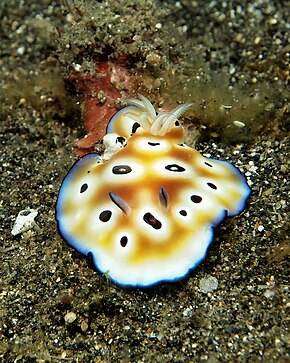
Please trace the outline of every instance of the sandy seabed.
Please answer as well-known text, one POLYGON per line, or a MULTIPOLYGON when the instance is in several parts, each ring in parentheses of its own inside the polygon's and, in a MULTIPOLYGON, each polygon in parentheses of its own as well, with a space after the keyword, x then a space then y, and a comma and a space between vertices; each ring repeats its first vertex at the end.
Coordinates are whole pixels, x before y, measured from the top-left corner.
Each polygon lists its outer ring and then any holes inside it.
MULTIPOLYGON (((95 2, 56 2, 47 0, 40 2, 1 1, 0 118, 1 161, 0 292, 0 362, 22 362, 280 362, 290 362, 289 301, 289 92, 286 87, 289 80, 289 45, 287 41, 287 8, 289 14, 289 2, 261 1, 233 3, 212 1, 206 8, 201 1, 168 3, 153 1, 121 4, 111 1, 95 2), (67 245, 58 234, 54 208, 61 181, 74 161, 72 147, 76 139, 84 134, 76 96, 65 88, 63 81, 73 61, 90 60, 90 48, 102 45, 98 50, 100 58, 106 52, 124 52, 122 39, 129 39, 127 57, 132 56, 132 66, 142 72, 143 66, 153 79, 159 59, 151 54, 164 49, 160 67, 172 85, 172 78, 166 70, 169 63, 175 64, 177 74, 184 74, 180 81, 183 86, 188 76, 178 66, 189 62, 187 49, 207 50, 211 57, 203 54, 204 72, 232 72, 231 85, 245 78, 258 85, 267 84, 272 91, 264 91, 272 111, 265 110, 266 120, 262 122, 261 110, 257 111, 261 125, 257 125, 257 119, 251 119, 251 110, 245 110, 247 132, 235 143, 233 133, 223 137, 226 126, 219 120, 206 124, 209 132, 203 134, 196 146, 200 152, 218 159, 231 161, 247 177, 253 191, 244 212, 233 218, 226 219, 215 231, 215 239, 204 262, 185 279, 175 283, 162 284, 146 289, 127 289, 115 285, 93 268, 92 263, 67 245), (12 236, 11 232, 17 213, 27 207, 37 209, 39 213, 33 228, 18 236, 12 236), (85 19, 89 12, 97 9, 102 22, 99 27, 85 19), (206 293, 200 284, 208 277, 217 281, 216 289, 206 293), (179 50, 172 38, 170 20, 180 34, 179 50), (155 32, 163 31, 165 45, 157 42, 155 32), (71 39, 76 29, 84 43, 71 39), (118 33, 115 21, 120 17, 124 20, 118 33), (89 42, 92 32, 96 34, 96 45, 89 42), (102 35, 105 26, 108 35, 102 35), (71 47, 64 48, 67 41, 71 47)), ((153 98, 165 99, 170 92, 164 84, 159 90, 152 91, 153 98)), ((192 129, 187 119, 188 131, 186 137, 190 144, 192 129)), ((187 91, 175 91, 171 91, 182 99, 187 91)), ((244 91, 243 99, 252 97, 244 91)), ((217 99, 216 106, 223 101, 217 99)))

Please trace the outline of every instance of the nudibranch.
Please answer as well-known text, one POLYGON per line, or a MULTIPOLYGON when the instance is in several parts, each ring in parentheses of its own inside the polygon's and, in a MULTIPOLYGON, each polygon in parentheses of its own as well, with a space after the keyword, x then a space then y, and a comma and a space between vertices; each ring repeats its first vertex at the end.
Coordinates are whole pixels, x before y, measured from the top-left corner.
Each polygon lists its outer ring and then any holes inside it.
POLYGON ((228 162, 209 159, 183 143, 183 129, 178 119, 192 104, 181 105, 173 111, 156 113, 155 109, 147 98, 140 96, 140 100, 132 99, 128 101, 128 106, 117 112, 109 122, 104 140, 105 150, 103 154, 95 153, 88 154, 76 162, 65 177, 60 189, 56 206, 56 218, 60 233, 65 240, 78 251, 86 255, 90 253, 98 270, 108 276, 118 284, 130 286, 148 286, 163 281, 174 281, 182 278, 203 260, 213 237, 213 228, 223 220, 226 215, 233 216, 241 212, 250 193, 250 189, 240 171, 228 162))

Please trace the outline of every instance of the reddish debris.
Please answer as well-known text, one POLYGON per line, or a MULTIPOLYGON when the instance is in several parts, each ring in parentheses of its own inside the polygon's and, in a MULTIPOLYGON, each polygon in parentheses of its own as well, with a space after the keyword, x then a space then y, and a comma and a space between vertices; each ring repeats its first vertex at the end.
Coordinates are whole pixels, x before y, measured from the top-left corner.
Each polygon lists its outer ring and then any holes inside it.
POLYGON ((97 67, 95 75, 76 72, 70 75, 69 80, 73 82, 76 85, 77 91, 82 93, 82 104, 84 128, 88 134, 85 138, 77 141, 75 145, 75 154, 78 156, 82 156, 94 150, 94 146, 98 140, 101 140, 105 134, 106 127, 110 119, 115 113, 117 111, 116 102, 121 96, 120 88, 124 89, 124 87, 130 83, 130 75, 128 71, 123 65, 107 61, 97 62, 97 67))

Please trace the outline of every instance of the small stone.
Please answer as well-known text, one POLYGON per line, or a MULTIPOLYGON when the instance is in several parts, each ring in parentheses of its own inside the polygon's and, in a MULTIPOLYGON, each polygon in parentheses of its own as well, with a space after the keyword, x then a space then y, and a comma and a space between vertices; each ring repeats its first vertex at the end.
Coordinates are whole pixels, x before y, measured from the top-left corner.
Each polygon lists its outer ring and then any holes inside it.
POLYGON ((266 298, 270 298, 274 296, 276 294, 275 291, 268 289, 266 289, 264 293, 264 295, 266 298))
POLYGON ((24 105, 26 103, 26 99, 24 98, 22 98, 20 99, 18 104, 20 105, 24 105))
POLYGON ((182 314, 184 315, 182 316, 189 316, 191 313, 193 309, 193 307, 191 306, 189 307, 184 310, 182 314))
POLYGON ((280 170, 282 173, 285 173, 287 170, 285 166, 286 165, 281 165, 280 170))
POLYGON ((156 65, 160 64, 161 58, 162 57, 158 54, 153 53, 149 53, 146 57, 146 62, 152 65, 156 65))
POLYGON ((254 44, 257 45, 259 45, 261 41, 261 37, 257 36, 254 40, 254 44))
POLYGON ((76 63, 73 63, 73 67, 76 72, 80 72, 81 70, 81 65, 76 63))
POLYGON ((265 229, 263 225, 259 225, 257 228, 257 229, 259 232, 263 232, 264 230, 265 229))
POLYGON ((267 22, 271 25, 276 25, 278 21, 276 20, 278 19, 272 18, 267 22))
POLYGON ((86 332, 88 328, 88 323, 86 321, 82 321, 81 324, 81 330, 84 332, 86 332))
POLYGON ((73 312, 68 312, 65 316, 64 318, 65 322, 69 324, 73 323, 76 319, 77 318, 75 313, 73 312))
POLYGON ((17 54, 21 56, 25 53, 25 47, 23 46, 21 46, 17 48, 17 54))
POLYGON ((236 120, 232 122, 234 123, 233 124, 237 127, 242 128, 246 126, 245 123, 244 123, 241 121, 236 120))
POLYGON ((217 289, 218 287, 218 281, 216 277, 208 275, 210 276, 205 277, 200 280, 199 287, 202 292, 205 293, 211 292, 217 289))

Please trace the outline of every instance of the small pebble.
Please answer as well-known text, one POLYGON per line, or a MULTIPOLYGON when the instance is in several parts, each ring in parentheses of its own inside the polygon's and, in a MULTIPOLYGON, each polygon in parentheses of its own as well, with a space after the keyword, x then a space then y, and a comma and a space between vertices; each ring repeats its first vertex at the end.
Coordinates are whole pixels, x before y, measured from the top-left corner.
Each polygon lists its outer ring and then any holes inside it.
POLYGON ((265 291, 263 295, 267 298, 270 298, 274 296, 276 294, 275 291, 268 289, 266 290, 265 291))
POLYGON ((208 275, 210 276, 205 277, 200 280, 199 287, 202 292, 205 293, 211 292, 217 289, 218 287, 218 281, 216 277, 208 275))
POLYGON ((263 229, 265 229, 263 225, 259 225, 257 228, 258 231, 261 232, 265 230, 263 229))
POLYGON ((21 46, 17 48, 17 54, 21 56, 25 53, 25 47, 23 46, 21 46))
POLYGON ((86 321, 82 321, 81 324, 81 330, 84 332, 86 332, 88 328, 88 323, 86 321))
POLYGON ((65 316, 64 318, 65 322, 69 324, 73 323, 76 319, 76 314, 73 312, 68 312, 65 316))
POLYGON ((246 126, 244 122, 236 120, 232 122, 234 123, 233 124, 237 127, 242 128, 246 126))

